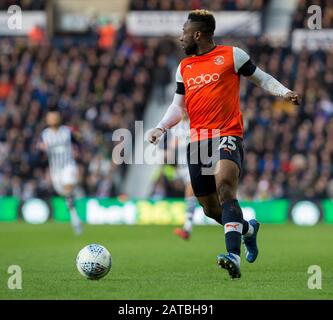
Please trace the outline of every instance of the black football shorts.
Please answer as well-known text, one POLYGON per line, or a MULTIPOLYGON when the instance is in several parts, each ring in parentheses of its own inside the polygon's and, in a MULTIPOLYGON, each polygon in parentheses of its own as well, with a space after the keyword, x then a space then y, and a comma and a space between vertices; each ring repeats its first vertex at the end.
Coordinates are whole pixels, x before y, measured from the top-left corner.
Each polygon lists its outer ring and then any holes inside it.
POLYGON ((215 165, 219 160, 226 159, 233 161, 237 164, 241 175, 244 155, 243 141, 240 137, 234 136, 222 136, 222 137, 207 139, 200 141, 189 143, 187 149, 187 158, 193 191, 196 196, 204 196, 216 192, 216 187, 214 173, 215 165))

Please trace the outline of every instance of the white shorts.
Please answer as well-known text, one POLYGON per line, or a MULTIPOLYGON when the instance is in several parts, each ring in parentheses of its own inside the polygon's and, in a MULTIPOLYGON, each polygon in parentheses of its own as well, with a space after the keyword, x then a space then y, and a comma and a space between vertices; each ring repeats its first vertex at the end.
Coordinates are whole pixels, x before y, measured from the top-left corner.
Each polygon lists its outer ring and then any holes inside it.
POLYGON ((69 165, 65 167, 64 168, 55 170, 51 168, 50 172, 51 176, 52 183, 55 190, 59 195, 64 195, 64 186, 69 185, 74 186, 77 184, 78 180, 78 171, 76 165, 69 165))

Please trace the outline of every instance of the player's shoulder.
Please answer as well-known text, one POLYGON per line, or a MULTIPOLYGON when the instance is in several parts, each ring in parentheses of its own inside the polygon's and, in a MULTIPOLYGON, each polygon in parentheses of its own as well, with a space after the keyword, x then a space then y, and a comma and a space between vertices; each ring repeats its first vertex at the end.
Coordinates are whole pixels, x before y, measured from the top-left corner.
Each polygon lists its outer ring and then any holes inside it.
POLYGON ((41 132, 42 137, 43 136, 49 133, 51 129, 48 127, 44 128, 41 132))
POLYGON ((59 131, 66 132, 70 133, 72 131, 70 127, 66 125, 61 125, 59 129, 61 130, 59 131))
POLYGON ((186 57, 182 59, 179 64, 177 69, 177 73, 183 74, 183 71, 186 66, 191 64, 191 60, 193 60, 193 57, 186 57))
POLYGON ((237 55, 247 54, 245 50, 238 46, 230 45, 222 45, 217 47, 219 48, 215 51, 218 52, 222 52, 229 53, 235 55, 239 54, 237 55))
POLYGON ((186 57, 182 59, 181 60, 179 64, 180 67, 187 65, 191 61, 196 57, 192 56, 190 57, 186 57))
POLYGON ((248 57, 248 55, 245 50, 237 46, 233 46, 231 45, 229 46, 219 46, 221 47, 217 50, 217 54, 219 52, 222 54, 228 54, 233 56, 233 58, 244 57, 244 56, 248 57))

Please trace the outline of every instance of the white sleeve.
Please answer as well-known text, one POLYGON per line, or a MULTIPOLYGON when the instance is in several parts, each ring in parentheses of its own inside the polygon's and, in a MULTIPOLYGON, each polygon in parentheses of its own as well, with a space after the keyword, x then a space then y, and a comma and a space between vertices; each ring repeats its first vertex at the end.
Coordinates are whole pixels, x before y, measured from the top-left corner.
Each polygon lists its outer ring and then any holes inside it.
POLYGON ((180 63, 177 68, 176 75, 176 82, 180 82, 183 83, 183 79, 180 71, 180 63))
POLYGON ((243 50, 237 47, 233 47, 233 51, 234 67, 236 73, 238 73, 239 69, 250 59, 249 55, 243 50))
POLYGON ((249 79, 258 86, 269 92, 271 94, 275 96, 283 96, 291 90, 285 87, 278 81, 275 78, 261 70, 258 66, 253 74, 247 78, 249 79))
POLYGON ((185 104, 184 99, 184 95, 179 94, 175 93, 173 100, 171 104, 168 108, 165 114, 162 119, 158 124, 156 128, 168 129, 174 126, 182 120, 184 113, 185 104))

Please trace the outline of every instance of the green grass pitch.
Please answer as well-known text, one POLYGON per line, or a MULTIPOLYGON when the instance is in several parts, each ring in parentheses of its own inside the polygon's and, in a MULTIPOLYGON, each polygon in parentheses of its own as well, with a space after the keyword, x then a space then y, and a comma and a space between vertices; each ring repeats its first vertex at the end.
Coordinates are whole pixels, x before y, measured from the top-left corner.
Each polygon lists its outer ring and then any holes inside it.
POLYGON ((291 224, 283 225, 262 225, 259 235, 260 254, 255 264, 248 264, 243 257, 241 266, 242 278, 237 281, 230 281, 226 271, 218 268, 216 264, 216 256, 225 250, 223 228, 216 226, 207 226, 195 227, 192 239, 186 242, 176 237, 171 226, 99 226, 85 225, 84 235, 78 237, 74 235, 69 224, 49 223, 42 225, 29 225, 25 223, 0 223, 0 299, 199 299, 324 299, 333 299, 333 226, 325 225, 318 225, 314 227, 299 227, 291 224), (113 264, 111 271, 105 278, 97 281, 86 280, 76 271, 75 261, 78 251, 84 246, 91 243, 99 243, 107 247, 112 254, 113 264), (7 271, 10 265, 19 265, 22 269, 22 290, 8 290, 7 282, 10 275, 7 271), (309 289, 307 284, 310 276, 307 272, 310 265, 320 265, 322 272, 322 289, 309 289))

